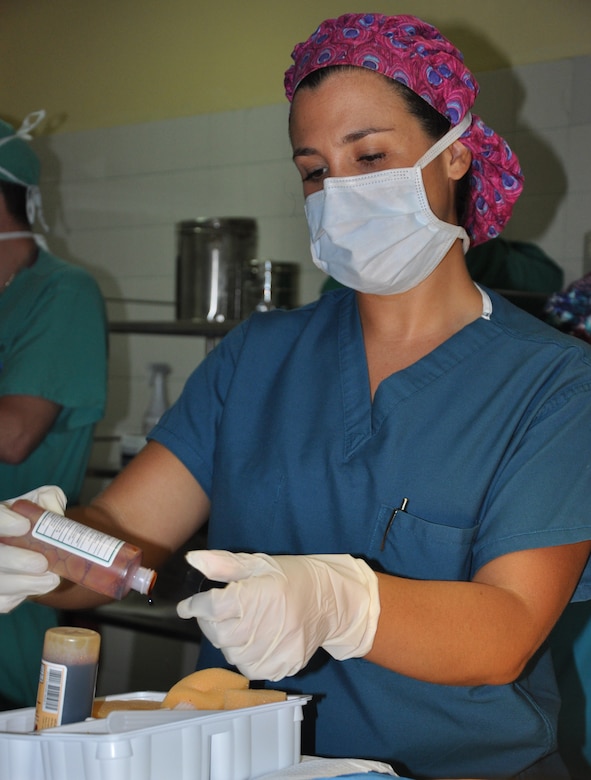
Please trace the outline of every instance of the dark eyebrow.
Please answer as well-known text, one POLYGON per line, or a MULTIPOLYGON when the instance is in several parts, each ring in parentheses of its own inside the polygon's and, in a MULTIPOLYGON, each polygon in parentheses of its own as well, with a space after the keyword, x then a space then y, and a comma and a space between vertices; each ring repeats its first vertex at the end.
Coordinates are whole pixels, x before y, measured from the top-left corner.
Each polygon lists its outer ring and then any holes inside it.
MULTIPOLYGON (((345 145, 353 143, 362 139, 369 135, 387 132, 394 128, 383 128, 369 127, 346 134, 341 140, 341 144, 345 145)), ((301 147, 294 149, 292 158, 311 156, 318 154, 316 149, 309 147, 301 147)))
POLYGON ((361 129, 357 131, 352 132, 344 136, 342 140, 343 144, 353 143, 364 138, 369 135, 381 133, 390 131, 394 128, 384 128, 368 127, 370 128, 361 129))
POLYGON ((312 156, 318 154, 317 150, 309 147, 303 147, 299 148, 295 148, 292 157, 293 160, 297 157, 306 156, 312 156))

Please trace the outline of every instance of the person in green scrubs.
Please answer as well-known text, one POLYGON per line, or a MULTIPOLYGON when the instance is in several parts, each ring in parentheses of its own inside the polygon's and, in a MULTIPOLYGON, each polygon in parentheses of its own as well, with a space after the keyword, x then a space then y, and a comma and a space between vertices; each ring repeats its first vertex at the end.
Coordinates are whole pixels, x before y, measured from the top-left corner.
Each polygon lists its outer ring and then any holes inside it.
MULTIPOLYGON (((94 425, 103 416, 106 399, 107 356, 107 330, 103 299, 96 281, 86 270, 63 261, 41 247, 32 229, 36 216, 44 224, 39 193, 40 161, 28 143, 30 131, 43 116, 43 112, 29 116, 17 133, 10 124, 0 121, 0 501, 18 496, 42 484, 59 484, 71 504, 77 503, 92 444, 94 425)), ((46 629, 57 624, 59 617, 55 610, 27 601, 9 614, 0 615, 0 709, 30 706, 35 704, 43 640, 46 629)))

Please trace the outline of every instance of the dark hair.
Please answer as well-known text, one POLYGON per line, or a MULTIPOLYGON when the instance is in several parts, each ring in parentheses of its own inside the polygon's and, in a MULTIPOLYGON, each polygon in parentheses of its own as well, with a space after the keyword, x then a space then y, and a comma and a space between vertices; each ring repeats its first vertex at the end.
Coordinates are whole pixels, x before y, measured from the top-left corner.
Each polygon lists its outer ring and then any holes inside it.
MULTIPOLYGON (((450 121, 416 93, 405 85, 382 74, 376 73, 385 80, 404 101, 410 114, 417 118, 426 134, 435 141, 444 136, 451 126, 450 121)), ((302 80, 297 88, 315 89, 332 73, 345 70, 354 71, 358 70, 358 66, 350 65, 333 65, 313 71, 302 80)), ((459 224, 463 225, 470 193, 470 169, 457 183, 455 197, 455 207, 459 224)))
POLYGON ((27 213, 27 187, 0 179, 0 193, 4 198, 8 213, 23 227, 29 229, 30 225, 27 213))

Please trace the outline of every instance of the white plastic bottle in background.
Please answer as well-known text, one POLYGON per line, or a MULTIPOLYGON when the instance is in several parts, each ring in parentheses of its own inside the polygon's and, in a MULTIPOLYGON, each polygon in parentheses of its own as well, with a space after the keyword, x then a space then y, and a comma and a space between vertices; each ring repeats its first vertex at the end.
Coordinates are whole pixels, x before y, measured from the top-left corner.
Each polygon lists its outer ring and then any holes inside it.
POLYGON ((142 419, 142 430, 143 434, 147 435, 157 422, 169 406, 168 402, 166 386, 166 377, 170 372, 170 366, 165 363, 152 363, 147 366, 151 372, 150 379, 150 385, 152 388, 152 394, 150 402, 142 419))

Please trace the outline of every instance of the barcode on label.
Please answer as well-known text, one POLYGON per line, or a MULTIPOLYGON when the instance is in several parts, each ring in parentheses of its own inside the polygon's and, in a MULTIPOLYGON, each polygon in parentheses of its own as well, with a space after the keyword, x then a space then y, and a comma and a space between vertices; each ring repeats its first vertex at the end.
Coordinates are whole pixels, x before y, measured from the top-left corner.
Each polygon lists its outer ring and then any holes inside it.
POLYGON ((60 705, 63 675, 61 670, 57 668, 47 667, 47 677, 44 692, 43 709, 47 712, 52 713, 56 713, 60 710, 60 705))

